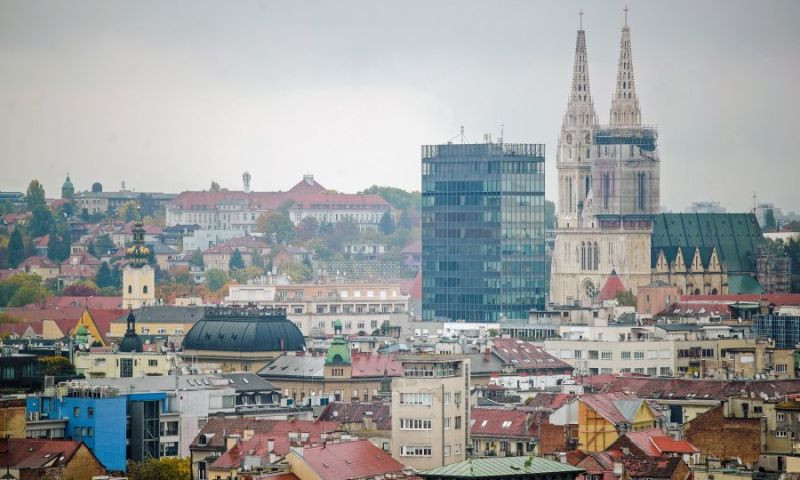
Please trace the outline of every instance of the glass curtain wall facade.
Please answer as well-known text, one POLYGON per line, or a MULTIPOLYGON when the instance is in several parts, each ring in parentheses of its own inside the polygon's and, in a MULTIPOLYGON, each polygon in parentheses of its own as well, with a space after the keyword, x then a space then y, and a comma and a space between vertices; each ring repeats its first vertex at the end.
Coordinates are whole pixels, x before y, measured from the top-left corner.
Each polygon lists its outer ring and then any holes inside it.
POLYGON ((544 219, 544 145, 484 143, 432 145, 422 146, 422 232, 423 320, 442 321, 496 322, 502 320, 528 320, 530 308, 543 308, 547 290, 545 264, 544 219))

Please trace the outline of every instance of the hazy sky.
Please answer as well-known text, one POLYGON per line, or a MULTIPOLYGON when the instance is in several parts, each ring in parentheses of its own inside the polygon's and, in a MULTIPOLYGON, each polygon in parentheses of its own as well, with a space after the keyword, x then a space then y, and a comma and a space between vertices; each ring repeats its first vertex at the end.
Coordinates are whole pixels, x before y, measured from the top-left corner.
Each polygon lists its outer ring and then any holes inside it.
MULTIPOLYGON (((118 189, 121 181, 140 191, 176 191, 207 188, 212 179, 231 189, 241 188, 241 173, 250 170, 255 190, 287 189, 309 172, 327 187, 351 192, 376 184, 420 189, 419 144, 446 142, 464 124, 469 141, 479 141, 485 131, 497 136, 503 123, 507 142, 546 143, 549 198, 555 198, 555 144, 568 97, 579 9, 585 12, 592 93, 601 122, 606 122, 613 88, 625 2, 607 1, 289 1, 1 1, 0 9, 0 190, 23 190, 31 178, 39 178, 54 197, 68 171, 79 191, 100 180, 108 191, 118 189)), ((742 2, 726 1, 630 2, 630 23, 637 84, 644 122, 660 126, 662 205, 679 210, 693 200, 717 199, 733 210, 749 209, 753 192, 787 210, 800 209, 800 160, 797 156, 800 71, 800 1, 742 2)))

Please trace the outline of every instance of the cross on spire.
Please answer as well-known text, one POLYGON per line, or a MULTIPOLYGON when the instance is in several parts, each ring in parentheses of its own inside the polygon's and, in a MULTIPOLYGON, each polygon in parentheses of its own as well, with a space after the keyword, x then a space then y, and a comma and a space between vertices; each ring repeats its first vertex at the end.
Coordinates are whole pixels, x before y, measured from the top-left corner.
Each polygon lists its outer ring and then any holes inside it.
POLYGON ((579 29, 582 30, 583 30, 582 23, 582 21, 584 13, 582 9, 580 9, 578 14, 579 16, 579 29))
POLYGON ((623 10, 624 12, 624 25, 627 26, 628 18, 628 13, 629 9, 627 4, 623 10))

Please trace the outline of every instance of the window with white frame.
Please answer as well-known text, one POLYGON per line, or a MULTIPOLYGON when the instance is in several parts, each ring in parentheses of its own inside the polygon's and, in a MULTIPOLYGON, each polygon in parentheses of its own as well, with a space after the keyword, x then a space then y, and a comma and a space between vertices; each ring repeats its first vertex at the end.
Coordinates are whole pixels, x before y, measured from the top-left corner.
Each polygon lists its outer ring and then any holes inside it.
POLYGON ((431 446, 422 446, 402 445, 400 451, 401 449, 401 456, 409 456, 430 457, 432 452, 431 446))
POLYGON ((409 419, 401 418, 400 421, 400 428, 403 430, 430 430, 433 422, 429 419, 409 419))
POLYGON ((400 398, 400 403, 404 405, 432 405, 432 393, 401 393, 400 398))

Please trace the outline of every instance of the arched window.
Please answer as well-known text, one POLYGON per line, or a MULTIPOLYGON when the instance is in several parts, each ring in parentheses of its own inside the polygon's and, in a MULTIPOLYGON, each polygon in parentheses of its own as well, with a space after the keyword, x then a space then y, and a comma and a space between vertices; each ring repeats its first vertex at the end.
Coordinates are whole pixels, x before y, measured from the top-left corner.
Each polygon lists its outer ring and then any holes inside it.
POLYGON ((700 295, 700 289, 695 289, 694 291, 694 295, 700 295))
POLYGON ((131 294, 132 294, 132 285, 129 285, 128 288, 128 293, 131 294))
POLYGON ((713 294, 711 295, 716 295, 718 294, 718 290, 715 288, 713 288, 711 293, 713 294))
POLYGON ((583 271, 586 267, 586 249, 585 242, 581 242, 581 257, 580 262, 581 268, 583 271))
POLYGON ((147 294, 148 292, 148 286, 146 285, 144 286, 143 287, 143 294, 147 294))
POLYGON ((587 242, 587 262, 586 269, 588 270, 592 270, 593 268, 593 257, 592 246, 591 242, 587 242))
POLYGON ((594 242, 594 270, 599 270, 599 247, 597 242, 594 242))

